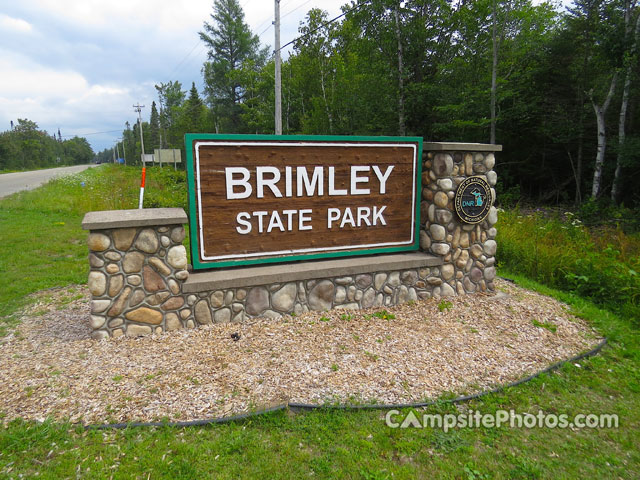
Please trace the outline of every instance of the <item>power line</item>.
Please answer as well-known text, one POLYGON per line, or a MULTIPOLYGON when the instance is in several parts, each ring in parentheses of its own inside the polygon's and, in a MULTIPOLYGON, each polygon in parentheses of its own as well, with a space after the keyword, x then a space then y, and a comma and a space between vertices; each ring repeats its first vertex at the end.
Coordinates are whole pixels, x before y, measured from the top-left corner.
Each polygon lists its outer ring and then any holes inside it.
POLYGON ((301 39, 305 38, 311 35, 317 31, 329 25, 339 19, 361 7, 366 4, 366 0, 360 3, 355 6, 332 19, 326 22, 305 34, 295 38, 289 42, 278 49, 279 51, 301 39))
POLYGON ((60 136, 66 138, 69 137, 81 137, 92 135, 104 134, 108 133, 121 132, 121 130, 113 130, 109 131, 95 132, 81 134, 81 135, 76 134, 68 135, 62 135, 60 136))

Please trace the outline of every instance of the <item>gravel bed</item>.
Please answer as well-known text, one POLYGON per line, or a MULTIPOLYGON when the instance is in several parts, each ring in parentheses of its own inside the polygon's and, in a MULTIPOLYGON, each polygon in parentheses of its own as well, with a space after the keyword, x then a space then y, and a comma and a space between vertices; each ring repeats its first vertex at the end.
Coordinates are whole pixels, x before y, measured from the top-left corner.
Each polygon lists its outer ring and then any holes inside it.
POLYGON ((21 324, 8 336, 0 340, 0 413, 5 423, 16 418, 42 421, 48 418, 89 424, 130 421, 189 420, 228 416, 289 402, 321 403, 405 403, 431 400, 446 392, 473 393, 523 377, 596 346, 601 337, 583 321, 571 315, 565 304, 497 279, 498 293, 435 299, 381 309, 353 311, 337 310, 276 319, 253 319, 245 323, 223 324, 144 337, 96 341, 89 339, 89 293, 83 285, 38 292, 35 302, 22 313, 21 324))

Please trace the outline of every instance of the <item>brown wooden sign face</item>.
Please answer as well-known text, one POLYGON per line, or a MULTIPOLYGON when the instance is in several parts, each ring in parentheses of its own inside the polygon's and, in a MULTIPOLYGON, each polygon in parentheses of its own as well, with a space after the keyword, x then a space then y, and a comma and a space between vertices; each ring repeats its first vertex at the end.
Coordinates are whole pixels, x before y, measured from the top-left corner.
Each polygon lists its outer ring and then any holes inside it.
POLYGON ((418 196, 420 175, 421 139, 384 137, 364 138, 350 137, 230 136, 190 135, 186 136, 189 162, 189 174, 192 257, 194 268, 201 268, 334 256, 417 249, 418 196))

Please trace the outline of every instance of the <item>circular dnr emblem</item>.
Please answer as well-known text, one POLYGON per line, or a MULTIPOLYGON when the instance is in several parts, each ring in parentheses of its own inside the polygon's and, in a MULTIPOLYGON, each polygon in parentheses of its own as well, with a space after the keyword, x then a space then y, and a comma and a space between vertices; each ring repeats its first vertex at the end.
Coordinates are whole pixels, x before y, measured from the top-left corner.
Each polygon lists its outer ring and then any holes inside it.
POLYGON ((489 184, 482 178, 477 176, 473 176, 466 179, 460 184, 456 192, 455 199, 455 208, 458 215, 462 221, 471 224, 476 224, 482 222, 487 216, 492 205, 493 200, 489 184))

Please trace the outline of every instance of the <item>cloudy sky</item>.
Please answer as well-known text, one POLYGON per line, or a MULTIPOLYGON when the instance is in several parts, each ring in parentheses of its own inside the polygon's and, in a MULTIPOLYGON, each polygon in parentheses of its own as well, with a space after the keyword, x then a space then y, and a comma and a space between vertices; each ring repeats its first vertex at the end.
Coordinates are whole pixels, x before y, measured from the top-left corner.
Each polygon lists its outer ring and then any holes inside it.
MULTIPOLYGON (((201 67, 206 58, 206 49, 197 34, 212 12, 213 0, 3 0, 0 12, 0 131, 8 130, 13 119, 28 118, 50 133, 60 130, 63 137, 85 136, 96 152, 113 146, 123 130, 126 121, 134 123, 137 117, 132 107, 136 103, 144 104, 143 119, 148 119, 151 102, 157 99, 155 84, 172 80, 179 80, 186 91, 194 80, 198 89, 202 91, 201 67)), ((281 0, 282 45, 295 38, 300 23, 309 9, 318 7, 328 11, 330 19, 337 16, 346 0, 281 0)), ((239 0, 245 12, 245 20, 264 44, 273 45, 273 2, 269 0, 239 0)))

